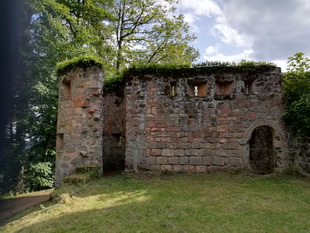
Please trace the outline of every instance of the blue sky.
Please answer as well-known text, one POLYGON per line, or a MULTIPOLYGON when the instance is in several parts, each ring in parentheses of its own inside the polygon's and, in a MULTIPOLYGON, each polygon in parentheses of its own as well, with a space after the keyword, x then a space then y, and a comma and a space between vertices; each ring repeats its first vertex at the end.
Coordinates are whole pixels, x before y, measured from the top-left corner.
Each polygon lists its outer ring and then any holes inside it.
POLYGON ((310 54, 310 0, 179 0, 177 7, 177 12, 185 15, 185 19, 191 28, 191 32, 195 33, 197 37, 197 41, 193 44, 201 53, 200 61, 239 61, 243 59, 261 61, 270 61, 275 63, 285 71, 287 58, 294 55, 297 52, 303 52, 308 58, 310 54))

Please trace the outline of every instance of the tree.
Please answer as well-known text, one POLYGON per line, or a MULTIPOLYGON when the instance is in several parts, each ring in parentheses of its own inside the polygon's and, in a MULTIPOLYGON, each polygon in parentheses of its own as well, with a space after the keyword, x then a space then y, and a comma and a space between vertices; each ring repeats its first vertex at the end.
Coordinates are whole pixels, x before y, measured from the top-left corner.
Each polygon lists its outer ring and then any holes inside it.
POLYGON ((170 6, 177 1, 171 0, 165 0, 160 2, 155 0, 116 0, 112 11, 116 20, 111 22, 114 28, 115 34, 117 55, 116 58, 116 67, 118 71, 124 66, 133 63, 141 63, 147 65, 154 63, 161 63, 174 61, 184 64, 191 64, 199 55, 198 51, 191 47, 189 43, 195 39, 194 35, 189 35, 189 27, 184 21, 184 15, 174 15, 175 9, 170 6))
POLYGON ((188 44, 194 40, 194 36, 188 34, 189 27, 184 21, 184 15, 174 15, 175 9, 171 7, 175 0, 81 0, 29 0, 23 9, 25 25, 20 53, 25 72, 17 74, 17 82, 21 84, 14 90, 15 102, 12 116, 7 123, 6 139, 11 146, 6 152, 7 162, 0 170, 5 176, 7 190, 19 187, 17 191, 21 191, 26 187, 34 189, 50 186, 51 185, 34 185, 29 178, 34 174, 47 174, 47 176, 37 180, 43 183, 50 178, 51 173, 47 172, 53 166, 55 155, 56 124, 58 93, 57 76, 55 70, 56 64, 64 60, 85 55, 99 57, 103 63, 103 68, 106 76, 112 76, 130 63, 140 63, 148 65, 154 63, 166 63, 172 60, 177 63, 186 64, 190 63, 198 56, 198 52, 188 44))
POLYGON ((292 130, 302 135, 310 135, 310 59, 303 56, 305 54, 300 52, 291 57, 288 58, 288 66, 283 85, 284 87, 284 94, 287 100, 287 106, 286 111, 284 115, 284 119, 286 123, 290 126, 292 130))

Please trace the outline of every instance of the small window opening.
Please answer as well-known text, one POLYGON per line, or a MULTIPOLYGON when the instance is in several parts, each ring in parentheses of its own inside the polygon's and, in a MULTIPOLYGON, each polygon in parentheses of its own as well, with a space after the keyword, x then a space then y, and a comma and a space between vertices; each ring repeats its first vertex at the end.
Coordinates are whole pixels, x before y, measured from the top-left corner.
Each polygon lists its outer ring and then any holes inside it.
POLYGON ((171 82, 171 86, 170 84, 171 89, 170 87, 171 95, 172 97, 176 96, 177 92, 176 94, 176 82, 171 82))
POLYGON ((189 96, 194 97, 203 97, 207 95, 207 84, 205 83, 189 83, 189 96))
POLYGON ((254 88, 253 81, 245 81, 244 84, 244 93, 247 94, 254 94, 254 88))
POLYGON ((223 82, 216 82, 216 94, 219 95, 229 95, 233 93, 233 81, 225 81, 223 82))
POLYGON ((64 134, 57 134, 56 147, 58 149, 63 149, 64 139, 64 134))
POLYGON ((71 82, 69 81, 65 82, 65 80, 62 84, 63 96, 63 98, 71 98, 71 82))

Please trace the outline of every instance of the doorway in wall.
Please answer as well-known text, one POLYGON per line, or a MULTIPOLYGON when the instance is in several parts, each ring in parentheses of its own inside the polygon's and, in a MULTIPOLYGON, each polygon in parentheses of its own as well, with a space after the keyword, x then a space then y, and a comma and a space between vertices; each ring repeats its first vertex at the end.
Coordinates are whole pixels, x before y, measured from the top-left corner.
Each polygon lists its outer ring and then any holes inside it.
POLYGON ((107 135, 103 135, 103 173, 104 175, 108 175, 120 172, 124 170, 125 168, 125 142, 122 133, 113 133, 115 134, 107 135))
POLYGON ((267 126, 259 126, 253 130, 249 144, 250 144, 250 153, 249 160, 250 166, 253 171, 258 174, 267 174, 272 173, 275 167, 275 155, 273 143, 273 130, 271 127, 267 126))

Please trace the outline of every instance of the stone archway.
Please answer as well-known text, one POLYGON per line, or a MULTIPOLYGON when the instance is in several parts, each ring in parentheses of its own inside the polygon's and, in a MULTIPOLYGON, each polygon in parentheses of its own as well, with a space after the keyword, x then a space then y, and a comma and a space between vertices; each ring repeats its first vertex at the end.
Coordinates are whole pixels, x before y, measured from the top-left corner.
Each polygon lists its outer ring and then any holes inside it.
POLYGON ((273 172, 275 167, 275 153, 274 149, 273 130, 272 128, 266 125, 264 125, 255 128, 252 133, 251 137, 249 141, 249 163, 251 168, 255 173, 260 174, 268 174, 273 172))

